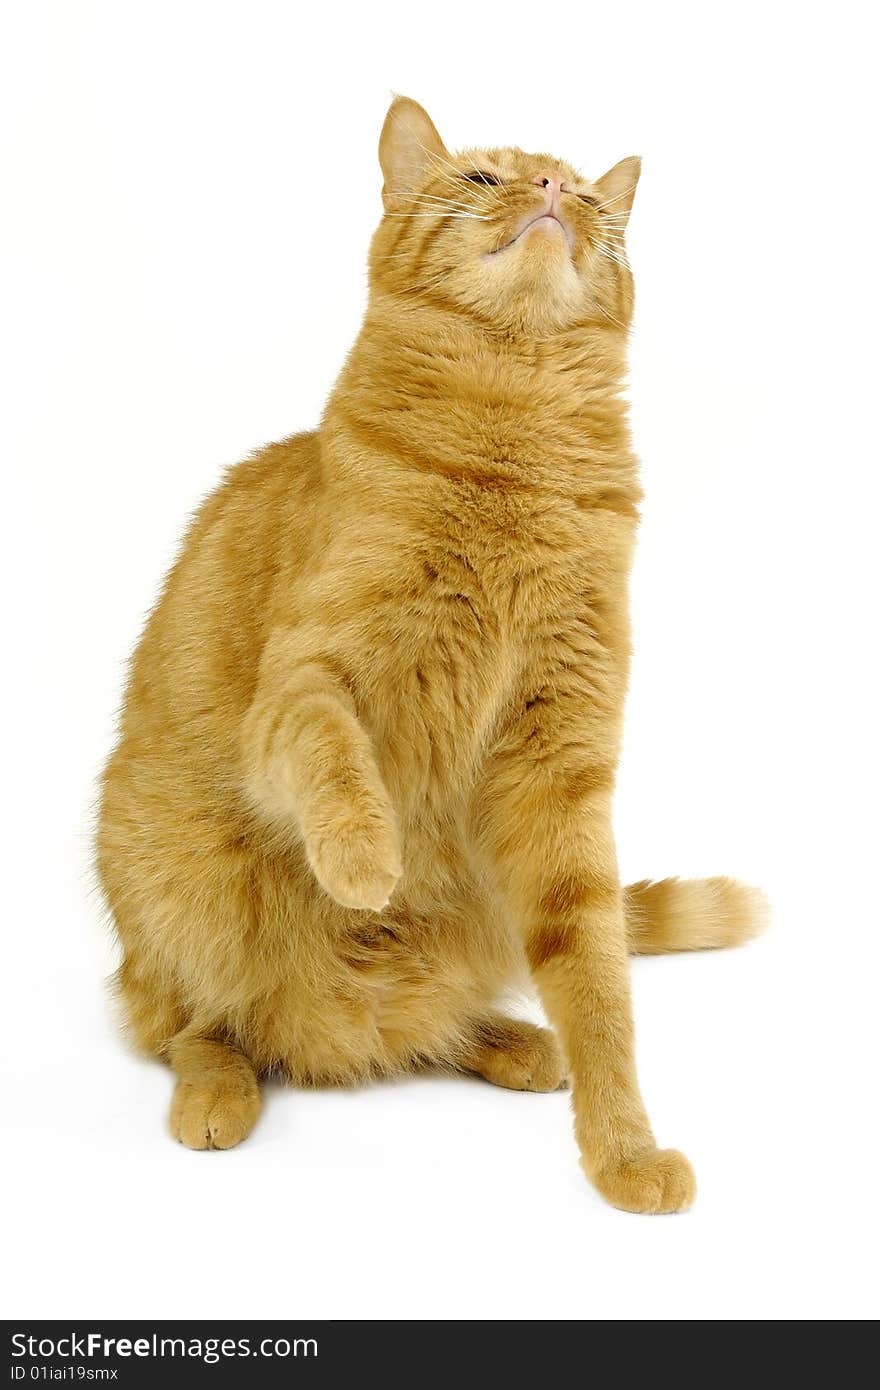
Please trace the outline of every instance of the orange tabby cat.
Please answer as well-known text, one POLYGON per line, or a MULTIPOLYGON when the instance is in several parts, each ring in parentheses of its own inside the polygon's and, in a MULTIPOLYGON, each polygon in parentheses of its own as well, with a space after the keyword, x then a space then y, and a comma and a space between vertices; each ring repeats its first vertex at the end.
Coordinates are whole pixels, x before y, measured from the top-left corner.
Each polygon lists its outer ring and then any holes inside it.
POLYGON ((570 1077, 578 1141, 587 1175, 613 1204, 642 1213, 681 1210, 694 1199, 694 1174, 680 1152, 657 1149, 635 1074, 627 955, 740 943, 759 927, 760 896, 727 879, 620 886, 610 821, 628 662, 627 584, 640 494, 621 393, 634 291, 622 240, 640 168, 632 157, 591 183, 562 161, 509 148, 449 154, 423 108, 401 97, 393 102, 380 138, 385 214, 372 243, 367 318, 316 432, 293 437, 240 464, 200 510, 135 655, 118 744, 105 773, 98 848, 100 874, 124 951, 118 982, 136 1042, 169 1061, 177 1075, 172 1132, 191 1148, 228 1148, 247 1136, 260 1111, 259 1076, 276 1071, 301 1084, 349 1083, 431 1064, 473 1071, 502 1086, 549 1091, 570 1077), (529 970, 557 1035, 496 1011, 496 999, 529 970))

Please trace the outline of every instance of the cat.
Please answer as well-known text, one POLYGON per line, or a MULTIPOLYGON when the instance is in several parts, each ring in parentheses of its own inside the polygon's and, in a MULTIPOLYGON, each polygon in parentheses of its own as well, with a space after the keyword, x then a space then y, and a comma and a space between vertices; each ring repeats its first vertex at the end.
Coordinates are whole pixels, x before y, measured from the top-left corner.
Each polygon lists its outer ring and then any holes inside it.
POLYGON ((226 1150, 246 1137, 259 1115, 259 1077, 275 1072, 300 1085, 348 1084, 430 1066, 476 1073, 500 1086, 547 1092, 569 1083, 583 1169, 610 1203, 639 1213, 683 1210, 695 1196, 694 1172, 682 1153, 657 1147, 637 1088, 627 954, 737 945, 763 925, 762 895, 727 878, 620 885, 610 817, 629 658, 628 577, 641 495, 621 392, 634 288, 623 240, 641 165, 630 157, 591 183, 559 159, 504 147, 449 154, 424 108, 397 96, 380 133, 384 215, 371 243, 369 301, 362 329, 332 392, 319 428, 267 447, 236 467, 198 512, 133 658, 117 745, 103 776, 96 863, 123 952, 116 981, 134 1042, 175 1070, 171 1131, 185 1146, 226 1150), (555 1032, 506 1016, 497 1000, 530 977, 555 1032))

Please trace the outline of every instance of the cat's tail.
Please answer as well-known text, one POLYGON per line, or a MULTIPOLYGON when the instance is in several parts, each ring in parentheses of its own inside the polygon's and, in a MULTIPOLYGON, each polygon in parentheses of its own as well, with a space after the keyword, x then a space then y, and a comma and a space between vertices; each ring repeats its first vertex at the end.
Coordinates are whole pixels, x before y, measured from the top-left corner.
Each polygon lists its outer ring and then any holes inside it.
POLYGON ((637 954, 653 954, 736 946, 759 934, 765 926, 769 913, 767 900, 761 891, 726 877, 682 880, 671 878, 656 882, 646 880, 627 886, 624 893, 626 920, 630 951, 637 954))

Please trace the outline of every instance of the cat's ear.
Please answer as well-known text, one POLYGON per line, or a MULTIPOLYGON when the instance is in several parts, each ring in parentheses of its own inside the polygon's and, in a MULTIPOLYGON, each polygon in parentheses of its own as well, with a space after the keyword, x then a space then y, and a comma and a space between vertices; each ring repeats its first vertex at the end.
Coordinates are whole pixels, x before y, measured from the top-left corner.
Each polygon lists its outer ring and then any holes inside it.
POLYGON ((599 207, 609 215, 620 215, 623 220, 619 225, 625 225, 632 207, 636 188, 641 170, 641 159, 637 156, 631 156, 620 161, 598 180, 593 185, 593 190, 599 194, 599 207))
POLYGON ((379 145, 379 157, 384 179, 382 195, 386 210, 392 210, 401 206, 423 185, 431 169, 449 158, 448 153, 433 123, 425 110, 413 99, 396 95, 389 109, 381 133, 379 145))

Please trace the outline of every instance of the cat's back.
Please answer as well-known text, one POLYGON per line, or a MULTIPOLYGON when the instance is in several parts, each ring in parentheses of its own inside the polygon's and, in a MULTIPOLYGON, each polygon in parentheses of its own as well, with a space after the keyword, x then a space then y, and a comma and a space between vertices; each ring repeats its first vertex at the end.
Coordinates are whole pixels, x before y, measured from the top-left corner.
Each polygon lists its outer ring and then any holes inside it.
POLYGON ((198 508, 135 652, 122 717, 121 740, 143 738, 162 741, 165 747, 184 741, 191 749, 203 735, 231 734, 251 698, 272 609, 272 596, 281 579, 294 575, 302 565, 313 529, 320 475, 318 435, 305 432, 270 445, 230 469, 221 485, 198 508))

